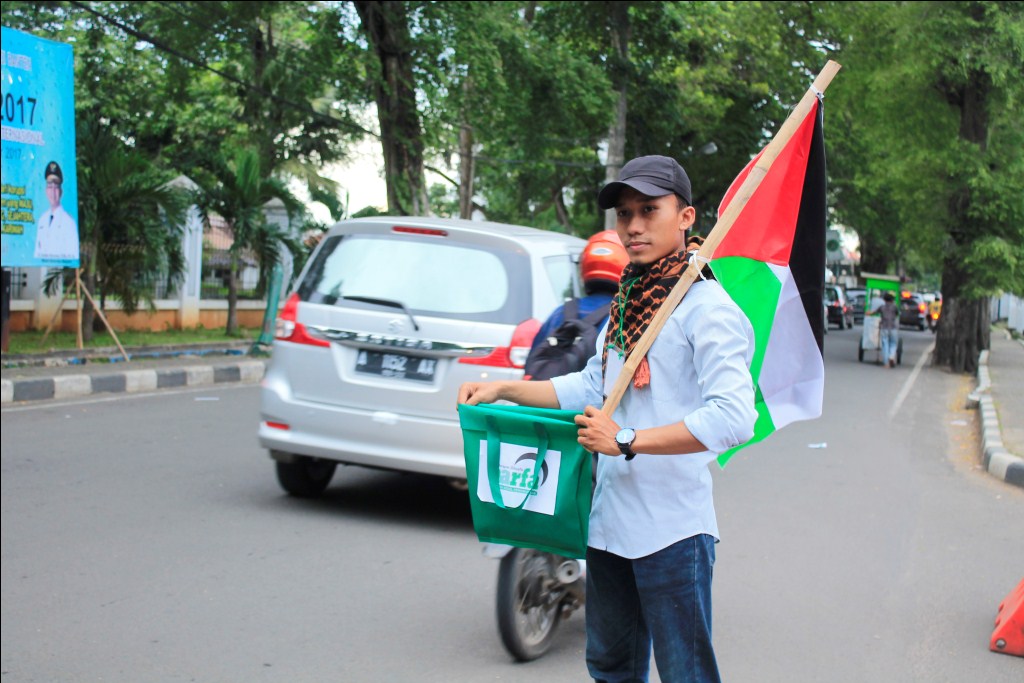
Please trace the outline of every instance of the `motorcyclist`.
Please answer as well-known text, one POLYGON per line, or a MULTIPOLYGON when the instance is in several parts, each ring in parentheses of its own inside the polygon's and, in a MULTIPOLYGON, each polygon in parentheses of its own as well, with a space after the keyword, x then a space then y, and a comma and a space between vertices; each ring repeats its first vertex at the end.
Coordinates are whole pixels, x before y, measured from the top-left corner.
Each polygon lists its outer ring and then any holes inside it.
MULTIPOLYGON (((605 310, 606 314, 597 327, 601 328, 607 319, 610 305, 617 290, 621 274, 628 261, 628 256, 615 230, 605 230, 594 235, 588 240, 580 259, 580 269, 586 295, 578 300, 578 317, 582 319, 599 308, 605 310)), ((563 321, 565 305, 563 304, 551 313, 538 332, 533 343, 533 349, 542 344, 563 321)))
POLYGON ((942 303, 942 298, 941 293, 936 292, 934 298, 929 304, 928 321, 929 328, 934 332, 936 330, 941 313, 942 303))

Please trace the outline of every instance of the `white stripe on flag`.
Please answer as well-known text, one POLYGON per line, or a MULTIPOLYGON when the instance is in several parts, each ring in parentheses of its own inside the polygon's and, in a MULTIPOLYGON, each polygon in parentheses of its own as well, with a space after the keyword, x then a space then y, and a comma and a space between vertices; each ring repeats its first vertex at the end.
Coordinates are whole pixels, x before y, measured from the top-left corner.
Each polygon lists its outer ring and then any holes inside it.
POLYGON ((759 385, 776 431, 794 421, 817 418, 821 415, 824 385, 824 369, 823 360, 789 267, 767 264, 782 284, 774 320, 766 350, 759 380, 759 385))

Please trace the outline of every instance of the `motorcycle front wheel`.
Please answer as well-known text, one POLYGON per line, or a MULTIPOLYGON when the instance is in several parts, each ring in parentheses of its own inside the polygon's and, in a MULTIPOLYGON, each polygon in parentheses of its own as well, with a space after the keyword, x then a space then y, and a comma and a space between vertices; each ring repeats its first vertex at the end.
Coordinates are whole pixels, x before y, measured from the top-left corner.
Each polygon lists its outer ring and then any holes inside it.
POLYGON ((513 548, 501 561, 499 570, 497 596, 497 615, 499 630, 503 644, 512 656, 519 661, 530 661, 538 658, 547 652, 551 645, 558 625, 561 619, 561 604, 566 592, 557 579, 556 571, 561 558, 548 553, 531 549, 513 548))

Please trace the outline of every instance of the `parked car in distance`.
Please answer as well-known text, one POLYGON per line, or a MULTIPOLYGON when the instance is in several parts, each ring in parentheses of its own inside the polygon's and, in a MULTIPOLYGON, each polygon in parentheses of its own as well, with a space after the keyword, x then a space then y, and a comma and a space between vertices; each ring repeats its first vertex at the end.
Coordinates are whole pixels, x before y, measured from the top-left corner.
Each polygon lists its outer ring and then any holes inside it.
POLYGON ((865 313, 865 308, 867 304, 866 297, 866 290, 857 288, 846 289, 846 295, 849 303, 853 311, 854 324, 862 324, 865 313))
POLYGON ((309 259, 280 313, 270 362, 262 386, 258 439, 274 459, 279 483, 290 495, 316 497, 327 488, 338 463, 466 479, 462 437, 455 405, 459 386, 469 380, 522 378, 522 367, 542 320, 567 298, 582 294, 576 261, 586 241, 569 235, 512 225, 417 217, 376 217, 344 221, 330 228, 309 259))
POLYGON ((908 292, 902 292, 899 304, 900 312, 900 317, 899 322, 901 327, 905 326, 914 327, 922 331, 927 328, 927 324, 928 307, 923 298, 920 294, 908 292))
POLYGON ((840 286, 825 284, 824 297, 827 304, 827 321, 829 325, 837 325, 839 329, 850 329, 854 326, 853 310, 848 301, 844 291, 840 286))

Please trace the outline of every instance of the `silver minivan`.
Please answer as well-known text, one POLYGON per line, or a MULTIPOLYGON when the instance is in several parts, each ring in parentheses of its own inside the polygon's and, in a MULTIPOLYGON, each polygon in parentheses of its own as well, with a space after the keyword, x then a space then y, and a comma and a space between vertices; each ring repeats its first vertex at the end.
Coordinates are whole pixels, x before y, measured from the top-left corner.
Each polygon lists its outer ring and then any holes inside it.
POLYGON ((375 217, 342 221, 331 228, 308 260, 278 318, 271 360, 262 383, 259 440, 275 462, 279 483, 292 496, 319 496, 329 484, 338 463, 429 474, 460 480, 466 476, 456 404, 457 389, 464 381, 519 378, 533 338, 550 312, 568 298, 581 295, 577 261, 586 241, 573 236, 521 226, 484 222, 416 217, 375 217))

